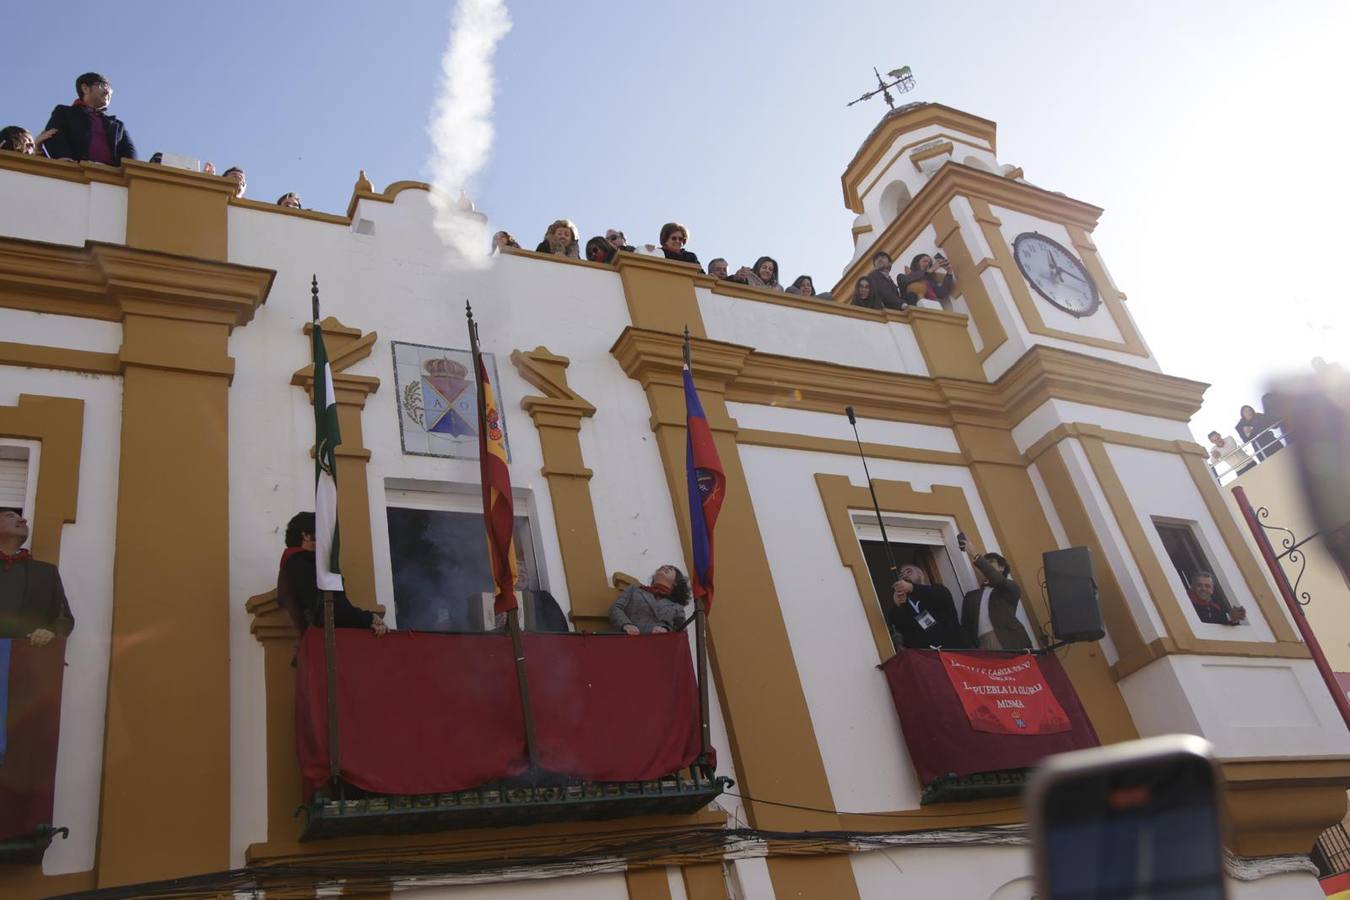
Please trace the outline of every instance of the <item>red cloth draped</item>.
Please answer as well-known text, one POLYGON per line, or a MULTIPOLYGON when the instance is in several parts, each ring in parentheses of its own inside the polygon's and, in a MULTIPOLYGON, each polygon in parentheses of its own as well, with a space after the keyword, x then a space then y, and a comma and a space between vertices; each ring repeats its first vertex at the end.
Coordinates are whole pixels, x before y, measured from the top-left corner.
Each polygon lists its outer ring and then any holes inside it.
POLYGON ((7 753, 0 769, 0 842, 32 835, 39 825, 52 825, 61 699, 66 640, 58 636, 44 648, 31 647, 25 639, 13 638, 10 661, 7 727, 7 753))
MULTIPOLYGON (((1037 655, 1042 677, 1070 720, 1071 730, 1054 734, 1032 735, 999 735, 975 730, 947 674, 938 651, 904 649, 882 664, 901 722, 903 735, 921 784, 925 785, 943 775, 965 775, 1031 767, 1053 753, 1098 746, 1099 740, 1066 673, 1054 654, 1037 655)), ((1016 659, 1012 654, 964 650, 962 655, 992 661, 1016 659)))
MULTIPOLYGON (((525 772, 528 762, 510 638, 503 634, 439 634, 392 632, 382 638, 362 629, 337 629, 337 654, 340 757, 343 778, 351 785, 380 794, 422 794, 463 790, 525 772)), ((686 635, 608 636, 527 633, 523 636, 541 766, 549 772, 594 781, 649 780, 687 767, 700 752, 697 692, 686 635)), ((328 779, 327 715, 322 628, 312 628, 301 637, 297 665, 296 714, 297 747, 308 793, 328 779)))

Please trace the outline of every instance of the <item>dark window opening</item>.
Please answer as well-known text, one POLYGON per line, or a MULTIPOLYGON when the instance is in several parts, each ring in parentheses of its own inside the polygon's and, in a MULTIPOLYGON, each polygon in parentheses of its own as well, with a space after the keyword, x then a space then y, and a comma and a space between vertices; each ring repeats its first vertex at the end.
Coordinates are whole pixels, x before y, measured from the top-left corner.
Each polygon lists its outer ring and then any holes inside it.
MULTIPOLYGON (((1200 572, 1207 572, 1214 575, 1214 568, 1205 555, 1190 525, 1186 524, 1155 521, 1154 525, 1169 557, 1187 591, 1191 591, 1195 575, 1200 572)), ((1214 597, 1225 610, 1231 609, 1231 605, 1216 574, 1214 580, 1214 597)))
MULTIPOLYGON (((490 618, 486 623, 482 595, 493 590, 482 513, 391 507, 387 509, 391 562, 398 627, 402 630, 455 631, 480 631, 494 627, 490 618)), ((517 557, 526 564, 529 589, 539 589, 538 571, 527 517, 516 516, 514 534, 517 557)))

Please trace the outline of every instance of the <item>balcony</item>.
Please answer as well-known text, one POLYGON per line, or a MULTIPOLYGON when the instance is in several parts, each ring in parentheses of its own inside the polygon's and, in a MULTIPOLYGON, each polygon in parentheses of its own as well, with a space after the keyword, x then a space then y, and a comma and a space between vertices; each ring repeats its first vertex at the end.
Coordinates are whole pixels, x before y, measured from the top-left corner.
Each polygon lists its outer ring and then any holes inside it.
POLYGON ((448 634, 393 632, 383 637, 349 628, 334 632, 332 697, 322 629, 312 628, 301 638, 297 657, 296 740, 305 786, 303 841, 357 835, 406 834, 445 830, 693 813, 712 802, 730 781, 714 774, 715 754, 703 748, 702 706, 685 634, 639 636, 527 633, 521 636, 531 714, 524 714, 510 637, 494 633, 448 634), (337 721, 336 740, 330 739, 329 721, 337 721))
POLYGON ((52 821, 66 640, 61 636, 43 648, 32 647, 23 639, 11 639, 7 673, 8 689, 1 711, 7 710, 8 716, 0 722, 5 731, 5 750, 0 768, 0 864, 40 865, 46 850, 56 835, 66 836, 68 829, 55 827, 52 821))
POLYGON ((1020 794, 1027 772, 1050 754, 1098 746, 1099 740, 1068 677, 1053 652, 939 651, 906 649, 881 664, 900 718, 903 735, 922 788, 921 804, 974 800, 1020 794))

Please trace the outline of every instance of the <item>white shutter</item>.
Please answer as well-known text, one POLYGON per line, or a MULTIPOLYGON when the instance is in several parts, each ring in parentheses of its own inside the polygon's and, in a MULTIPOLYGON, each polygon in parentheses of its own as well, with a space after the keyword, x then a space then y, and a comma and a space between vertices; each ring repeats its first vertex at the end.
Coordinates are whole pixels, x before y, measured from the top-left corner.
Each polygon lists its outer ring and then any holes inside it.
POLYGON ((26 504, 28 459, 0 458, 0 507, 22 507, 26 504))

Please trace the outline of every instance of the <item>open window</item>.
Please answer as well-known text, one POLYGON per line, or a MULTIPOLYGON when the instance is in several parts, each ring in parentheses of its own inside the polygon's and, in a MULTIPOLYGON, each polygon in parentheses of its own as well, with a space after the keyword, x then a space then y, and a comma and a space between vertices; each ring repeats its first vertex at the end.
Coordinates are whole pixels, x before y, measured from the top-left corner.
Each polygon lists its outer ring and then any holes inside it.
MULTIPOLYGON (((975 585, 970 576, 966 577, 967 584, 961 580, 954 560, 964 559, 956 545, 956 526, 951 520, 935 517, 883 514, 886 534, 897 568, 909 564, 915 564, 926 573, 931 583, 945 586, 958 604, 965 590, 975 585)), ((880 527, 874 512, 852 511, 851 518, 876 594, 878 605, 883 597, 889 597, 894 579, 880 527)))
POLYGON ((37 442, 6 439, 0 441, 0 507, 16 507, 24 509, 26 517, 31 521, 34 517, 34 504, 36 492, 37 459, 40 446, 37 442))
POLYGON ((1213 599, 1226 618, 1233 606, 1217 572, 1197 534, 1195 522, 1154 516, 1153 523, 1166 552, 1182 583, 1192 604, 1197 604, 1195 583, 1197 576, 1209 575, 1213 585, 1213 599))
MULTIPOLYGON (((462 491, 388 487, 385 493, 396 619, 399 629, 450 632, 491 630, 494 626, 491 596, 494 588, 488 556, 479 489, 475 485, 462 491)), ((523 497, 517 497, 514 533, 517 561, 526 575, 526 588, 531 591, 545 590, 535 531, 523 497)), ((532 604, 523 604, 526 630, 535 630, 532 604)))

